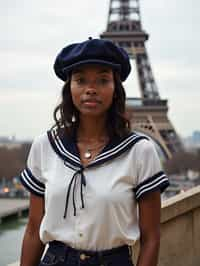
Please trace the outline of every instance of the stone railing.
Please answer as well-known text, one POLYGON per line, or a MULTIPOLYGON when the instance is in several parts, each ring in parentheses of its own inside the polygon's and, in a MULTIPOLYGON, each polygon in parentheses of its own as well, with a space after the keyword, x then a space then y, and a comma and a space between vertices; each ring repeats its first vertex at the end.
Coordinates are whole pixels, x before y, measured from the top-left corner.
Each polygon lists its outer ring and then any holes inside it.
MULTIPOLYGON (((200 185, 185 192, 166 200, 162 203, 161 224, 161 239, 159 261, 159 266, 200 266, 200 185)), ((139 240, 133 248, 133 252, 134 256, 133 260, 136 262, 139 249, 139 240)))
MULTIPOLYGON (((185 192, 166 200, 162 203, 161 224, 161 240, 159 262, 158 266, 200 266, 200 185, 185 192)), ((139 242, 137 242, 133 248, 133 252, 134 256, 133 260, 136 262, 139 249, 139 242)), ((14 266, 19 266, 18 262, 11 265, 14 266)))

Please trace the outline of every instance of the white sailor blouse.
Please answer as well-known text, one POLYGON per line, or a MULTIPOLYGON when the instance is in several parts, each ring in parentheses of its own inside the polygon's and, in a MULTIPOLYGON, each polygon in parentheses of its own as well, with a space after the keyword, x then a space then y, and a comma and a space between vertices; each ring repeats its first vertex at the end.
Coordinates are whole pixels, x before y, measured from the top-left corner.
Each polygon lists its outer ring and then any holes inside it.
POLYGON ((84 167, 81 163, 79 153, 74 139, 66 136, 60 137, 53 128, 47 132, 35 138, 32 144, 27 161, 27 166, 21 173, 20 178, 23 185, 33 194, 44 197, 45 205, 45 212, 40 227, 40 238, 43 243, 47 243, 54 240, 58 240, 67 244, 74 248, 86 250, 102 250, 114 248, 125 244, 132 245, 139 236, 138 215, 138 202, 147 193, 157 190, 164 191, 169 184, 168 178, 163 171, 154 145, 151 140, 147 137, 134 132, 123 138, 113 138, 88 166, 84 167))

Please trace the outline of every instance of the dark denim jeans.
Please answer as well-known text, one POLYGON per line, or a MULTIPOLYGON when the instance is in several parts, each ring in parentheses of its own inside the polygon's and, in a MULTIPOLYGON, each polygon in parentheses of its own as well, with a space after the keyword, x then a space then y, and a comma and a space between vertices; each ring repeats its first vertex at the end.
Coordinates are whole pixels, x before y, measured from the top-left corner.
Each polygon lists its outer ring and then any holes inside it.
POLYGON ((54 241, 50 243, 50 244, 43 258, 38 266, 134 266, 132 262, 131 257, 128 246, 125 246, 112 252, 114 249, 110 252, 105 254, 106 253, 96 252, 96 253, 72 249, 72 248, 68 247, 60 242, 54 241))

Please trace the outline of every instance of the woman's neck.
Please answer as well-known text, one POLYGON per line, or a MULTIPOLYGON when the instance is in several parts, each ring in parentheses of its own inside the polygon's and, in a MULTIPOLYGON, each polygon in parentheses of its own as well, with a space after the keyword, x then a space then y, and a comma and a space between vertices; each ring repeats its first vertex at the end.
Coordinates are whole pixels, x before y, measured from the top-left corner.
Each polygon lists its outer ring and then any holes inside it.
POLYGON ((103 139, 108 137, 108 135, 106 127, 106 119, 105 117, 101 117, 97 118, 98 117, 87 116, 89 117, 80 117, 80 122, 77 134, 77 140, 83 141, 87 141, 91 142, 95 141, 99 141, 103 139))

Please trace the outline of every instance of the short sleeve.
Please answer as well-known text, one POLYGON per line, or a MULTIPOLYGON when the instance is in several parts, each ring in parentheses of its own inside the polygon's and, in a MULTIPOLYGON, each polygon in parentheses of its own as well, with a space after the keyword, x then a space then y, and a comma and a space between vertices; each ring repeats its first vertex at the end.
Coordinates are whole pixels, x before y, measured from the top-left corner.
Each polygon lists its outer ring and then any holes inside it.
POLYGON ((161 194, 169 185, 169 180, 167 176, 165 174, 162 169, 160 160, 157 152, 155 146, 151 140, 142 140, 139 144, 137 148, 137 165, 136 163, 137 171, 137 181, 136 185, 134 189, 135 195, 136 200, 139 201, 140 198, 147 193, 157 190, 160 190, 161 194))
POLYGON ((28 156, 26 168, 21 172, 20 177, 21 182, 28 191, 38 196, 44 196, 45 188, 44 180, 42 179, 41 156, 41 145, 38 139, 39 138, 35 138, 31 146, 31 148, 28 156))

